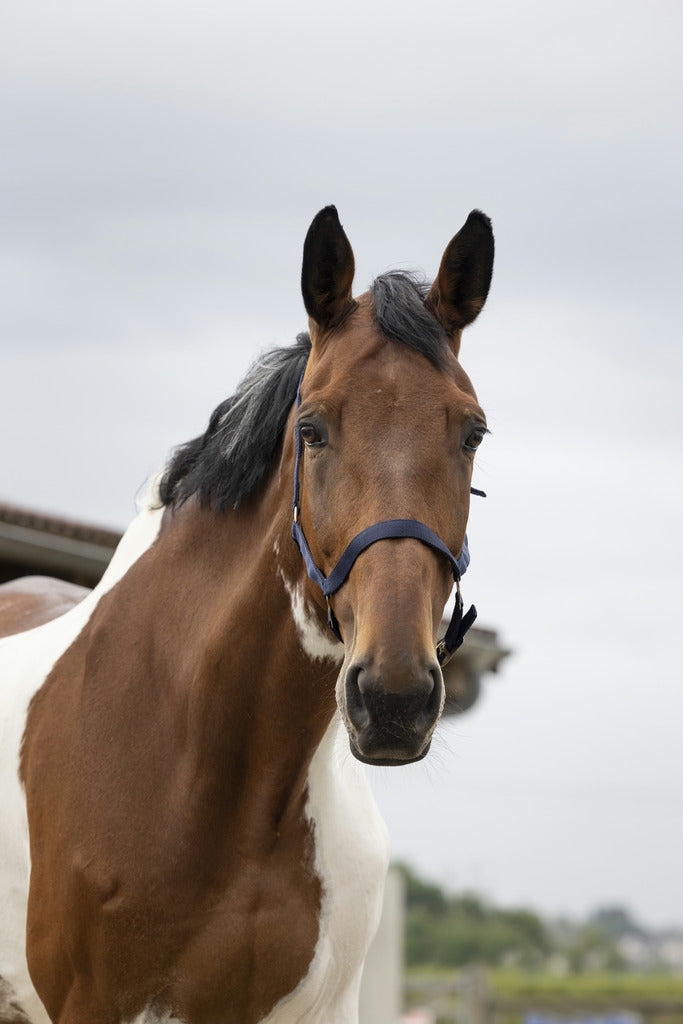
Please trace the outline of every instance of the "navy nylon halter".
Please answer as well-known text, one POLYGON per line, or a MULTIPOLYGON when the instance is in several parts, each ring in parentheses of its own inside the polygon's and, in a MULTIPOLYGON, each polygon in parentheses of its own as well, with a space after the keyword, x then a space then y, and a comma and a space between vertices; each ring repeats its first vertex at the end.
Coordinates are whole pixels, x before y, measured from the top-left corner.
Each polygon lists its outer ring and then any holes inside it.
MULTIPOLYGON (((315 562, 299 520, 299 472, 303 447, 298 422, 298 411, 301 399, 300 390, 303 377, 303 372, 297 389, 295 427, 295 463, 294 472, 292 536, 298 547, 305 564, 309 577, 321 590, 327 604, 329 626, 339 641, 344 642, 329 599, 345 582, 360 553, 379 540, 399 538, 410 538, 419 540, 444 555, 450 563, 456 585, 456 597, 454 611, 444 638, 437 644, 437 657, 440 665, 445 665, 462 643, 466 633, 477 617, 476 607, 471 606, 467 613, 463 614, 464 608, 460 591, 460 579, 467 569, 470 559, 466 536, 460 555, 456 558, 449 549, 432 530, 420 521, 405 519, 392 519, 381 521, 361 531, 352 539, 327 578, 315 562)), ((472 493, 484 496, 484 492, 472 488, 472 493)))

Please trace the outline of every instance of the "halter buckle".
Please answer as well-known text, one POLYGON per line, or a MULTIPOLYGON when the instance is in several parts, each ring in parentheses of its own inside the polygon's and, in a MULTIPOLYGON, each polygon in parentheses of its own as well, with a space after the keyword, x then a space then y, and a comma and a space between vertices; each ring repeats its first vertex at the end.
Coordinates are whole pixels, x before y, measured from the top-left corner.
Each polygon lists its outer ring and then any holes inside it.
POLYGON ((453 652, 449 655, 444 638, 437 643, 436 650, 437 659, 439 663, 440 667, 444 667, 448 662, 452 656, 453 652))
POLYGON ((332 609, 329 595, 325 595, 325 599, 327 607, 328 617, 328 625, 338 641, 343 644, 343 640, 337 619, 336 618, 332 609))

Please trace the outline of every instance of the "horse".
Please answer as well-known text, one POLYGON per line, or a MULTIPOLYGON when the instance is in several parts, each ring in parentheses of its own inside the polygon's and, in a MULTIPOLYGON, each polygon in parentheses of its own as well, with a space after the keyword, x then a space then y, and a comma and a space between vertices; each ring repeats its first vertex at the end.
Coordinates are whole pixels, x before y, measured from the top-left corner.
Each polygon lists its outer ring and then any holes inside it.
POLYGON ((378 276, 367 292, 353 299, 354 255, 333 205, 316 215, 305 238, 301 281, 309 331, 257 361, 232 396, 216 408, 204 434, 179 447, 156 479, 95 590, 18 582, 0 593, 0 617, 11 622, 0 645, 0 777, 3 795, 0 819, 0 976, 11 995, 0 1018, 44 1024, 352 1024, 356 1019, 363 961, 379 920, 389 850, 386 833, 361 764, 399 766, 425 758, 445 700, 441 664, 461 640, 474 612, 464 614, 458 582, 468 563, 466 532, 474 456, 486 433, 485 415, 458 357, 462 332, 483 308, 492 275, 494 243, 489 218, 475 210, 445 249, 433 285, 398 270, 378 276), (449 639, 437 646, 437 629, 455 582, 458 588, 449 639))

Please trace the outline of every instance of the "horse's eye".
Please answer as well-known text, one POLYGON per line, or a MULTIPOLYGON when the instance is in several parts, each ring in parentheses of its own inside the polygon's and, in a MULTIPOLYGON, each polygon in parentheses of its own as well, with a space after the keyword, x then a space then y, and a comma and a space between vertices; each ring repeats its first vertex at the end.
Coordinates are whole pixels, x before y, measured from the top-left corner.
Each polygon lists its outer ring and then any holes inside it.
POLYGON ((324 440, 315 425, 308 423, 304 423, 299 427, 301 437, 304 443, 308 447, 312 447, 324 445, 324 440))
POLYGON ((482 442, 487 431, 486 428, 480 427, 476 427, 468 434, 464 442, 463 446, 466 451, 475 452, 482 442))

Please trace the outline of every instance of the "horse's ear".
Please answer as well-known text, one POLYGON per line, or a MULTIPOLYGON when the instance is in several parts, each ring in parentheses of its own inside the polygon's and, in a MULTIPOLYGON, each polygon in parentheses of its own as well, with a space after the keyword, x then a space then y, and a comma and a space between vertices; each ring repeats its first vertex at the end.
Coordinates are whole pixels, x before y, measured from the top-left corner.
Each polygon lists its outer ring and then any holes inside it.
POLYGON ((328 329, 343 315, 352 301, 352 286, 355 266, 352 248, 340 223, 336 208, 332 205, 326 207, 317 214, 308 231, 304 244, 302 274, 302 291, 305 307, 312 321, 322 330, 328 329))
POLYGON ((489 217, 476 210, 471 212, 463 226, 450 242, 445 250, 436 279, 427 297, 425 305, 434 313, 453 340, 456 356, 459 348, 461 331, 476 318, 483 307, 490 287, 494 256, 494 240, 489 217))

